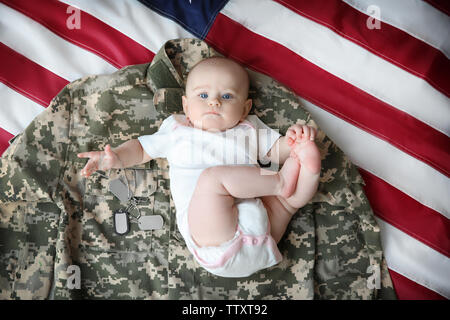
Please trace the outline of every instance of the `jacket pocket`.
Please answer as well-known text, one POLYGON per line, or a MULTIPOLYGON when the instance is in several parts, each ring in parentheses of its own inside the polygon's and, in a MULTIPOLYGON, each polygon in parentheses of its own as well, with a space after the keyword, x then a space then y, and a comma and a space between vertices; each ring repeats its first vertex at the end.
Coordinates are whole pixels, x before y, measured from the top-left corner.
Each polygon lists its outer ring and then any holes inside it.
MULTIPOLYGON (((157 186, 157 176, 156 172, 150 169, 145 169, 143 166, 123 169, 113 169, 103 175, 98 172, 94 174, 85 181, 85 193, 83 197, 83 214, 81 218, 82 231, 81 238, 81 244, 93 250, 106 251, 113 251, 138 252, 146 250, 150 251, 152 244, 152 230, 146 231, 140 230, 137 221, 139 215, 143 216, 154 215, 154 208, 155 200, 154 196, 157 186), (130 201, 122 202, 110 191, 110 183, 116 179, 120 179, 129 191, 130 201), (116 231, 116 227, 114 221, 115 212, 121 210, 127 210, 127 216, 129 223, 129 230, 126 234, 120 235, 116 231), (130 206, 132 202, 136 205, 130 206)), ((126 194, 128 197, 128 190, 126 194)))

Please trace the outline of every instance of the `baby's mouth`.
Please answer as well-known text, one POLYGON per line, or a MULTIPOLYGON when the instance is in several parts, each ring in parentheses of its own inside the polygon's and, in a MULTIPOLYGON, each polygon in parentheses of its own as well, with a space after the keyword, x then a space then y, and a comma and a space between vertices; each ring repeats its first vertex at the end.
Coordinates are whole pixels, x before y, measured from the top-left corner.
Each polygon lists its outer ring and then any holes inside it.
POLYGON ((206 112, 205 115, 218 115, 216 116, 220 115, 218 112, 214 111, 208 111, 210 112, 206 112))

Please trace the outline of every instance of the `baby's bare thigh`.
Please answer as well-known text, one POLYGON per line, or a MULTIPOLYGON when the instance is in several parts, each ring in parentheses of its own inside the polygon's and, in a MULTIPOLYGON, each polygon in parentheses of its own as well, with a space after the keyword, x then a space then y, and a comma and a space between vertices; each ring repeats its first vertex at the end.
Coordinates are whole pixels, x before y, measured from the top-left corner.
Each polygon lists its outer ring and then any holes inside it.
POLYGON ((237 229, 238 219, 238 210, 234 203, 234 198, 225 190, 220 182, 213 175, 201 175, 197 183, 196 188, 192 197, 188 211, 188 222, 191 235, 195 242, 200 246, 217 246, 233 238, 237 229))

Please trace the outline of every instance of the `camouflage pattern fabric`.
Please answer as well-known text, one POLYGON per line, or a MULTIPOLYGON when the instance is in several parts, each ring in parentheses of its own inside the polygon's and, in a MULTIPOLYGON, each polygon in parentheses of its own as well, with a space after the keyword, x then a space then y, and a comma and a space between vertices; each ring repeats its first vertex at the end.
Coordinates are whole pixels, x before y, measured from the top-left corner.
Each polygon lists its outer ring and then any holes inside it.
MULTIPOLYGON (((17 136, 0 160, 0 299, 396 299, 382 251, 379 230, 362 187, 363 182, 356 168, 336 145, 319 129, 317 142, 322 154, 321 181, 317 195, 295 215, 279 245, 284 260, 279 264, 245 278, 220 278, 209 273, 197 264, 187 249, 175 223, 175 209, 169 188, 168 163, 163 158, 135 167, 95 174, 88 179, 82 178, 80 172, 87 160, 76 157, 77 152, 103 149, 108 142, 114 147, 130 139, 156 132, 163 119, 172 113, 182 111, 181 102, 186 75, 195 63, 204 58, 220 54, 201 41, 194 39, 169 40, 157 54, 151 64, 129 66, 109 75, 89 76, 68 84, 21 134, 17 136), (113 212, 125 206, 108 191, 108 181, 123 174, 127 175, 132 193, 140 200, 139 207, 143 215, 162 215, 165 224, 161 230, 142 231, 132 222, 130 232, 124 236, 114 234, 113 212), (80 289, 69 285, 73 275, 71 266, 78 266, 81 280, 80 289)), ((298 121, 317 126, 292 92, 267 76, 251 72, 251 97, 255 103, 252 112, 268 125, 284 134, 288 127, 298 121)))

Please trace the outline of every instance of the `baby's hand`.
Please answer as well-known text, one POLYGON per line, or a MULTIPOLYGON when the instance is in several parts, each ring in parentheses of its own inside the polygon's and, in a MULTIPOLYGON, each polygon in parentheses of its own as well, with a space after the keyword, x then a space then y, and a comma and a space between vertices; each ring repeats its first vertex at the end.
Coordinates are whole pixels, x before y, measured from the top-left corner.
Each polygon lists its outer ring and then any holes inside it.
POLYGON ((296 142, 300 143, 308 141, 314 141, 316 134, 316 129, 313 127, 305 125, 295 124, 294 124, 287 130, 286 134, 287 140, 287 144, 292 147, 296 142))
POLYGON ((120 165, 120 160, 116 153, 112 151, 110 145, 108 144, 103 151, 95 151, 80 153, 76 155, 80 158, 90 158, 89 160, 81 172, 82 176, 88 177, 94 172, 98 170, 108 170, 112 168, 119 167, 120 165))

